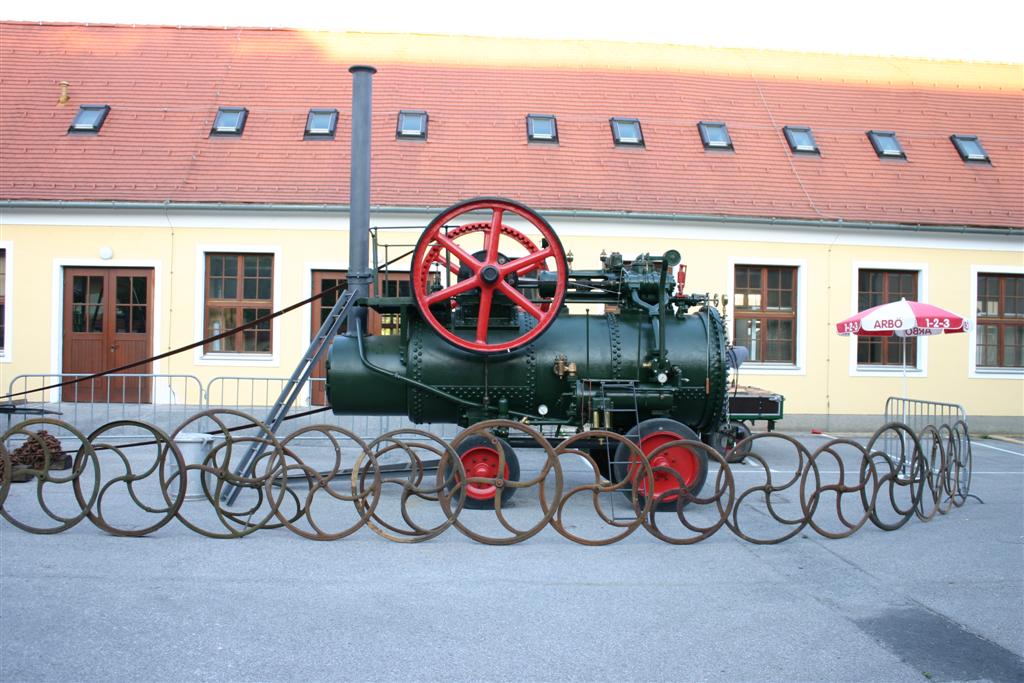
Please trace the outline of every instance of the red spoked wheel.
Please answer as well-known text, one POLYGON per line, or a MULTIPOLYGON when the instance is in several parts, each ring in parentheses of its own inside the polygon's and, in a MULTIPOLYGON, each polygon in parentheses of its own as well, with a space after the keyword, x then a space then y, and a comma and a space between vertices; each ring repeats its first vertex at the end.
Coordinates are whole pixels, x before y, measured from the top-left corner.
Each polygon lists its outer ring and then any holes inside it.
MULTIPOLYGON (((684 482, 688 491, 694 496, 698 495, 706 479, 708 471, 707 453, 700 449, 692 449, 681 444, 669 447, 661 451, 650 460, 650 465, 653 470, 653 486, 635 455, 631 455, 625 444, 620 444, 615 454, 614 471, 616 481, 627 479, 635 483, 638 498, 642 507, 648 495, 653 495, 658 502, 657 510, 674 510, 679 495, 668 492, 680 490, 679 479, 668 470, 674 471, 684 482)), ((654 418, 641 422, 626 435, 631 441, 638 442, 641 450, 646 455, 652 453, 660 447, 678 440, 699 440, 696 434, 686 425, 667 418, 654 418)), ((623 492, 628 496, 633 495, 630 488, 623 492)))
MULTIPOLYGON (((507 481, 519 481, 520 471, 518 459, 513 449, 504 439, 494 436, 494 442, 482 435, 473 435, 458 445, 457 451, 467 478, 482 478, 507 481), (503 466, 499 477, 500 455, 494 444, 502 447, 504 458, 503 466)), ((465 507, 472 509, 492 509, 499 489, 494 483, 480 482, 471 482, 466 485, 465 507)), ((502 485, 501 499, 503 506, 514 494, 516 489, 502 485)))
MULTIPOLYGON (((430 268, 435 264, 445 264, 449 262, 441 255, 445 250, 444 245, 437 243, 429 250, 423 263, 426 267, 418 273, 418 277, 423 278, 425 283, 428 282, 430 268)), ((530 254, 535 254, 540 248, 526 235, 508 225, 501 224, 501 234, 510 237, 523 247, 530 254)), ((452 240, 456 240, 464 235, 491 230, 490 222, 479 222, 466 224, 448 231, 447 237, 452 240)), ((536 271, 547 271, 546 260, 537 265, 536 271)), ((542 304, 541 308, 544 312, 549 309, 549 304, 542 304)), ((456 308, 456 302, 452 298, 451 303, 452 308, 456 308)))
POLYGON ((453 205, 437 216, 420 237, 413 255, 412 268, 412 288, 421 316, 444 340, 459 348, 480 353, 511 352, 537 339, 557 317, 566 293, 567 264, 563 248, 550 224, 538 214, 524 205, 503 198, 477 198, 453 205), (535 320, 514 338, 491 339, 490 321, 495 299, 505 299, 535 320), (450 309, 456 305, 456 296, 477 291, 479 298, 479 309, 475 328, 461 331, 450 329, 438 316, 445 306, 450 309), (518 277, 541 269, 554 273, 555 289, 553 296, 530 299, 514 285, 518 277), (437 266, 450 271, 459 281, 435 291, 430 291, 431 273, 437 266), (508 217, 518 217, 538 231, 543 240, 542 248, 522 232, 504 223, 508 217), (489 220, 476 221, 448 230, 447 226, 465 213, 490 211, 489 220), (481 236, 483 244, 482 250, 472 243, 481 236), (507 250, 526 251, 520 255, 507 250))

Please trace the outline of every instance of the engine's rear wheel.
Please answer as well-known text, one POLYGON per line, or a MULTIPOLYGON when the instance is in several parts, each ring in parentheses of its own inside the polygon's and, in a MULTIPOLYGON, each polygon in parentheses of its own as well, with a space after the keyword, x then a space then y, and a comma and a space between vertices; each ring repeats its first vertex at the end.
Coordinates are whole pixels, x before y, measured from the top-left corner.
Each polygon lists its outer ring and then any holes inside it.
MULTIPOLYGON (((631 454, 626 445, 620 444, 616 450, 612 464, 612 473, 616 482, 627 480, 635 483, 638 501, 642 508, 648 495, 652 495, 659 501, 657 511, 674 510, 679 497, 680 477, 691 495, 697 496, 704 484, 708 473, 707 453, 701 448, 693 449, 682 444, 672 445, 657 453, 649 462, 653 472, 653 490, 648 490, 651 484, 635 454, 631 454)), ((674 441, 682 440, 699 441, 697 434, 684 424, 667 418, 653 418, 640 422, 625 436, 638 445, 646 456, 674 441)), ((623 488, 623 493, 632 500, 633 490, 632 486, 623 488)))
MULTIPOLYGON (((475 434, 459 444, 456 450, 468 478, 480 477, 504 482, 520 480, 520 467, 518 459, 512 447, 503 439, 495 437, 490 438, 475 434), (504 455, 504 463, 499 477, 500 454, 495 445, 500 447, 504 455)), ((466 485, 466 495, 464 507, 472 509, 493 509, 499 487, 493 483, 471 482, 466 485)), ((504 507, 516 492, 514 488, 502 485, 501 489, 501 502, 504 507)))

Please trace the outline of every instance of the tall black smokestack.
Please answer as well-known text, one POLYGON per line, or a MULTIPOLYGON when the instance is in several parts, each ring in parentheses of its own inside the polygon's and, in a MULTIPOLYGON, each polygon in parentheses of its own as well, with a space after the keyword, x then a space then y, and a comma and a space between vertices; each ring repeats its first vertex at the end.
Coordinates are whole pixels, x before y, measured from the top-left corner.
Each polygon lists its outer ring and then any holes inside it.
MULTIPOLYGON (((368 296, 372 274, 369 267, 369 229, 370 173, 372 120, 372 78, 377 69, 366 65, 354 65, 348 70, 353 74, 351 148, 349 251, 348 288, 356 299, 368 296)), ((366 308, 353 306, 349 311, 346 322, 348 335, 355 335, 357 319, 362 330, 366 331, 366 308)))

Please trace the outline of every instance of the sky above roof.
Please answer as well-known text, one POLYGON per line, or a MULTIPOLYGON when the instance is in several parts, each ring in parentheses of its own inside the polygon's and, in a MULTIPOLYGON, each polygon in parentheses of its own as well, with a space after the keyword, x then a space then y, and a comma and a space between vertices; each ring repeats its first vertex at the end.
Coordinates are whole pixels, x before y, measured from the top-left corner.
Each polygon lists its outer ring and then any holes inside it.
POLYGON ((172 3, 140 3, 136 0, 84 3, 79 0, 49 0, 44 3, 8 3, 0 12, 0 19, 24 21, 54 21, 205 26, 260 26, 339 31, 382 32, 618 41, 774 49, 847 54, 888 55, 958 60, 1024 63, 1024 41, 1020 41, 1020 28, 1024 23, 1024 3, 1007 0, 973 0, 969 3, 950 0, 861 0, 841 3, 818 0, 774 0, 770 2, 743 0, 718 0, 713 3, 687 3, 662 0, 522 2, 487 3, 476 0, 391 0, 384 2, 350 2, 310 0, 300 3, 254 3, 249 0, 177 0, 172 3))

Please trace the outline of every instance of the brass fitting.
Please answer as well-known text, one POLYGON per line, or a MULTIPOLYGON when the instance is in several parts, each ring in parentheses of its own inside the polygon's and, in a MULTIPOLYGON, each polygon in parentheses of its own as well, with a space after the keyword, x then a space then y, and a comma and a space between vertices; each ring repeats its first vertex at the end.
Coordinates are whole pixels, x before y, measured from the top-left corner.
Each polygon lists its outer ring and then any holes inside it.
POLYGON ((557 354, 553 369, 554 374, 560 379, 564 379, 567 374, 570 377, 575 377, 577 373, 577 366, 575 362, 569 362, 567 358, 564 354, 557 354))

